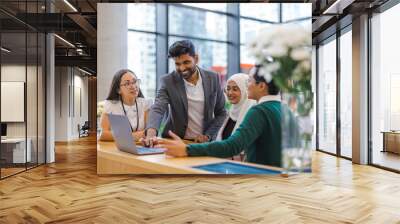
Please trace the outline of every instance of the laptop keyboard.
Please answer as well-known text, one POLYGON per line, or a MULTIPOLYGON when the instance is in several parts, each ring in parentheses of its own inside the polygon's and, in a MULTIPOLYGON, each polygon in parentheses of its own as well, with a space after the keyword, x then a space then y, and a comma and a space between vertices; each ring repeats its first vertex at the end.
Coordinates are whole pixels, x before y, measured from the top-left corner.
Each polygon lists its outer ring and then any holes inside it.
POLYGON ((153 148, 139 147, 141 148, 137 148, 137 151, 140 153, 148 153, 155 152, 159 152, 162 150, 158 148, 153 148))

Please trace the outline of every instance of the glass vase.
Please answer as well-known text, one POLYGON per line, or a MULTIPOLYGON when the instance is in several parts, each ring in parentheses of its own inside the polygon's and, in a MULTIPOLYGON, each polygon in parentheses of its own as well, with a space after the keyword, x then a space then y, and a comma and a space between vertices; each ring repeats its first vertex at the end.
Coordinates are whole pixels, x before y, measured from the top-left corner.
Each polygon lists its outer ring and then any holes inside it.
POLYGON ((288 174, 306 172, 311 172, 311 145, 313 129, 313 123, 309 112, 305 114, 303 109, 307 107, 305 100, 301 94, 284 93, 282 96, 282 158, 282 166, 284 170, 284 173, 288 174))

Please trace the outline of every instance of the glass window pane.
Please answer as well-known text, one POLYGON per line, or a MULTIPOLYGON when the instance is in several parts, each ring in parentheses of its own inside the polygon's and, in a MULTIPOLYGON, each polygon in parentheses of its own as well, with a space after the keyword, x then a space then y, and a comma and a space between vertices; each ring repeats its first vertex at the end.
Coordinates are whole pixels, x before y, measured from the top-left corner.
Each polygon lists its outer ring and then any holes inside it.
POLYGON ((352 32, 350 31, 340 37, 340 70, 341 68, 340 77, 340 109, 341 131, 341 155, 351 158, 352 156, 352 32))
POLYGON ((181 7, 173 6, 169 6, 169 33, 171 34, 210 39, 226 41, 227 39, 227 21, 226 16, 221 14, 198 10, 181 7))
POLYGON ((128 4, 128 29, 132 29, 139 30, 155 32, 156 28, 156 8, 155 4, 143 3, 130 3, 132 4, 128 4))
POLYGON ((250 70, 254 65, 256 60, 255 59, 252 55, 251 56, 249 50, 248 52, 248 47, 244 45, 241 45, 240 48, 240 69, 242 73, 246 73, 248 74, 250 70))
MULTIPOLYGON (((211 70, 217 72, 220 76, 221 80, 225 80, 226 73, 227 67, 227 44, 210 41, 191 40, 195 46, 196 50, 199 55, 199 66, 205 69, 211 70)), ((175 71, 175 66, 172 58, 169 61, 169 72, 175 71)), ((182 40, 182 38, 170 37, 169 40, 169 46, 171 46, 175 41, 182 40)))
POLYGON ((246 44, 257 36, 260 31, 270 26, 272 26, 271 24, 247 19, 240 19, 240 43, 242 44, 246 44))
POLYGON ((265 20, 273 22, 279 22, 279 3, 241 3, 240 6, 240 15, 243 16, 259 19, 265 20))
POLYGON ((141 81, 141 85, 140 87, 143 93, 146 98, 154 98, 156 91, 156 35, 130 31, 128 34, 128 68, 132 70, 138 77, 141 81))
POLYGON ((217 11, 226 12, 226 8, 227 4, 225 3, 181 3, 182 5, 186 5, 190 6, 204 9, 213 10, 217 11))
POLYGON ((393 29, 398 26, 398 21, 400 21, 400 3, 384 12, 373 16, 371 20, 372 47, 371 62, 372 67, 371 88, 371 109, 372 123, 371 127, 372 139, 372 163, 400 171, 400 155, 391 152, 398 152, 400 139, 400 102, 399 98, 400 94, 400 66, 398 56, 400 49, 400 45, 398 41, 400 37, 400 33, 393 29), (383 132, 390 132, 383 135, 383 132))
POLYGON ((319 47, 318 61, 319 69, 318 73, 319 77, 318 90, 318 108, 319 122, 318 135, 319 149, 332 153, 336 153, 336 41, 334 40, 326 44, 319 47))
POLYGON ((5 130, 1 135, 7 139, 1 140, 1 152, 0 165, 2 178, 25 170, 26 162, 31 162, 31 151, 26 151, 26 120, 24 115, 25 111, 26 69, 27 71, 26 32, 21 32, 19 33, 2 33, 1 36, 1 87, 0 85, 1 93, 1 120, 2 126, 6 125, 5 130))
POLYGON ((317 50, 316 45, 312 45, 312 80, 311 78, 312 86, 313 98, 314 102, 313 107, 311 114, 313 114, 311 116, 313 120, 313 129, 312 144, 312 148, 314 149, 318 148, 316 147, 317 137, 316 131, 317 125, 317 111, 318 111, 316 107, 317 105, 317 68, 317 50))
POLYGON ((294 24, 299 25, 303 27, 308 30, 309 30, 310 34, 312 31, 311 32, 312 24, 312 20, 311 18, 309 19, 302 20, 300 21, 295 21, 287 23, 289 24, 294 24))
POLYGON ((282 18, 283 22, 290 20, 298 19, 301 18, 305 18, 310 17, 311 19, 312 13, 312 4, 310 3, 283 3, 282 6, 282 18))

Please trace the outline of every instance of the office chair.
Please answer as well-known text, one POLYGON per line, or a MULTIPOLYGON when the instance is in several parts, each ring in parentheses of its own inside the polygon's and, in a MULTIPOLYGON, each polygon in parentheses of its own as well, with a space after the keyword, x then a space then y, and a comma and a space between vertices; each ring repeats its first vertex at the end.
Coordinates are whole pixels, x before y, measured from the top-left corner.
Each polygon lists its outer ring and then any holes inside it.
POLYGON ((85 121, 85 122, 82 126, 81 128, 79 124, 78 125, 79 138, 82 137, 86 137, 90 134, 88 133, 90 128, 89 121, 85 121))

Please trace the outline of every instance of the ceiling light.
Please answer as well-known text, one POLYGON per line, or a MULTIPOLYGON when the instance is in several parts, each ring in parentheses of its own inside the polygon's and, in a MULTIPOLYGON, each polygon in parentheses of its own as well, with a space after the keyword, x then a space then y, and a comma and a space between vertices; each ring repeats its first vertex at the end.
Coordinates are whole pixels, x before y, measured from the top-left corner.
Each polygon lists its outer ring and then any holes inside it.
POLYGON ((74 12, 78 12, 78 10, 69 2, 67 1, 69 0, 64 0, 64 1, 74 12))
POLYGON ((10 53, 12 51, 4 47, 1 47, 1 51, 3 51, 7 53, 10 53))
POLYGON ((74 45, 65 39, 60 36, 56 34, 53 35, 65 43, 73 48, 75 48, 75 45, 74 45))

